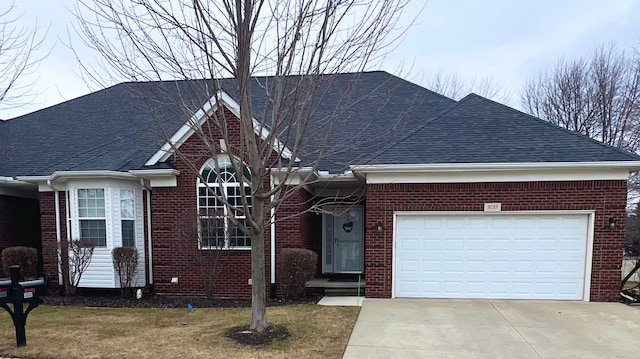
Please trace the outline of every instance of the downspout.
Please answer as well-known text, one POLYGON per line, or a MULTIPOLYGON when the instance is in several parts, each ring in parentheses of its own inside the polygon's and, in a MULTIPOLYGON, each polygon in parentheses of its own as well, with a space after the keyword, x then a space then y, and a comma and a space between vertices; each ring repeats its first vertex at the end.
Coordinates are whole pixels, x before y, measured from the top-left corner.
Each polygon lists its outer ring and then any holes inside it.
POLYGON ((151 188, 145 185, 144 179, 141 179, 141 183, 142 187, 146 190, 146 195, 147 199, 146 203, 147 219, 147 236, 148 258, 148 282, 151 287, 153 284, 153 259, 152 236, 151 231, 152 231, 151 208, 151 188))
POLYGON ((66 233, 67 241, 70 242, 71 240, 71 227, 70 223, 71 219, 70 204, 70 198, 69 191, 66 191, 65 201, 66 213, 66 220, 67 218, 66 227, 66 233))
MULTIPOLYGON (((271 209, 270 236, 270 263, 271 267, 270 274, 270 281, 271 285, 270 296, 272 299, 275 298, 276 284, 276 266, 275 262, 276 252, 276 247, 275 243, 276 237, 275 209, 273 205, 271 209)), ((274 178, 272 174, 270 177, 270 186, 272 190, 274 187, 274 178)), ((274 196, 272 193, 271 198, 272 205, 274 200, 274 196)))
POLYGON ((61 236, 60 209, 59 194, 59 190, 55 188, 52 184, 50 178, 47 182, 48 186, 53 189, 54 193, 55 223, 56 221, 56 235, 57 247, 56 251, 58 259, 57 261, 58 273, 58 283, 62 284, 63 279, 62 274, 61 261, 60 254, 57 249, 60 248, 61 236))

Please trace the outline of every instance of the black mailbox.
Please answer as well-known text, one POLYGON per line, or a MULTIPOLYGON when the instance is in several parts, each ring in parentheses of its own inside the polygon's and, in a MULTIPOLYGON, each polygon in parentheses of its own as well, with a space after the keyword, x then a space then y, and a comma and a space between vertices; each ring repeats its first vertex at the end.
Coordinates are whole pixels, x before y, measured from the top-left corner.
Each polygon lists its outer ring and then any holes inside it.
POLYGON ((6 310, 11 315, 15 329, 17 347, 21 347, 26 345, 26 336, 25 327, 28 314, 40 304, 44 301, 40 297, 47 294, 47 282, 42 278, 34 280, 20 282, 20 266, 10 266, 10 280, 6 280, 0 281, 0 306, 6 310), (7 304, 12 303, 13 310, 7 304), (25 311, 24 304, 29 304, 25 311))

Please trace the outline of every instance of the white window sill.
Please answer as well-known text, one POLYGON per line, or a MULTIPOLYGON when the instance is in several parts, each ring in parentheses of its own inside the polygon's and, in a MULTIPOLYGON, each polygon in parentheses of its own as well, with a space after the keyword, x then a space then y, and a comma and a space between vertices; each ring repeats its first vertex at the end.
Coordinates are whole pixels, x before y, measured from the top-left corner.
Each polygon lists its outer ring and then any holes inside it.
POLYGON ((223 251, 250 251, 251 249, 251 247, 247 247, 219 248, 205 247, 201 247, 198 249, 205 251, 209 250, 210 251, 222 250, 223 251))

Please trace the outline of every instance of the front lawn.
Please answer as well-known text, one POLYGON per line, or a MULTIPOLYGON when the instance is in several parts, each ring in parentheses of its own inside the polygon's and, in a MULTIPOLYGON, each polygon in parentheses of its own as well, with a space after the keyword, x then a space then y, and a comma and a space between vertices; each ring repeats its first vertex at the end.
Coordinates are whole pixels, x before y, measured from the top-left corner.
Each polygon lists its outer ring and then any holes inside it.
POLYGON ((301 304, 267 308, 267 317, 270 322, 284 326, 289 329, 291 336, 287 341, 275 341, 264 348, 253 348, 242 346, 224 337, 225 329, 250 323, 250 308, 210 309, 195 309, 191 311, 185 309, 117 309, 46 306, 38 307, 29 315, 27 329, 27 347, 15 348, 15 334, 9 315, 3 309, 0 315, 0 356, 40 359, 75 358, 81 359, 100 358, 151 358, 155 359, 200 358, 341 358, 359 311, 358 307, 326 307, 313 304, 301 304))

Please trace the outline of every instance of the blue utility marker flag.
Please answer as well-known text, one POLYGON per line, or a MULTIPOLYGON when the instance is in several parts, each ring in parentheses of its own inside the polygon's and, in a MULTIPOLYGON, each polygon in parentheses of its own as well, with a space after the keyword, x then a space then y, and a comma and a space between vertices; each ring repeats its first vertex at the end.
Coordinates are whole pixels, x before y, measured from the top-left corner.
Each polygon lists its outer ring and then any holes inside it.
POLYGON ((194 307, 193 308, 192 304, 189 303, 187 306, 188 310, 192 310, 194 307))

